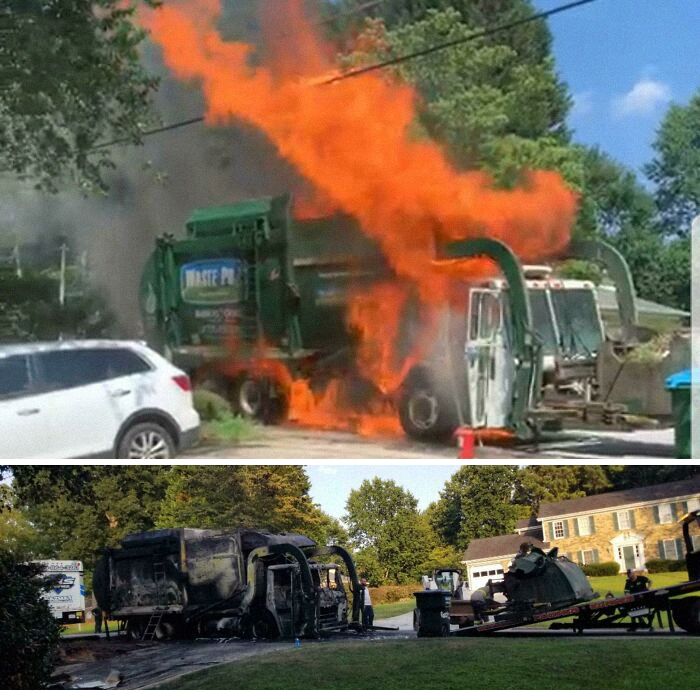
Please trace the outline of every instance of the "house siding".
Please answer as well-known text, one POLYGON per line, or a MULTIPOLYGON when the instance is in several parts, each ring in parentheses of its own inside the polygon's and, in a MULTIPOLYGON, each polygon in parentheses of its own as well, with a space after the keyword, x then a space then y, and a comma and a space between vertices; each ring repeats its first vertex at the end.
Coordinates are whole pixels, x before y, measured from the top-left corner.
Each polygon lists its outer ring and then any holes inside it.
MULTIPOLYGON (((580 562, 581 551, 597 551, 597 562, 620 561, 611 540, 617 537, 624 538, 636 534, 642 537, 645 561, 666 557, 665 553, 660 553, 660 542, 667 540, 678 540, 680 534, 678 519, 688 510, 686 501, 669 500, 638 507, 621 506, 594 513, 582 513, 559 518, 544 520, 544 538, 559 549, 560 554, 565 554, 576 562, 580 562), (594 523, 594 532, 582 537, 578 532, 576 520, 580 517, 592 518, 594 523), (672 522, 665 524, 658 524, 658 507, 663 504, 672 504, 672 522), (622 528, 617 519, 617 512, 627 512, 630 516, 629 526, 622 528), (554 532, 554 525, 558 522, 564 522, 566 536, 557 538, 554 532)), ((682 550, 678 557, 683 558, 682 550)))

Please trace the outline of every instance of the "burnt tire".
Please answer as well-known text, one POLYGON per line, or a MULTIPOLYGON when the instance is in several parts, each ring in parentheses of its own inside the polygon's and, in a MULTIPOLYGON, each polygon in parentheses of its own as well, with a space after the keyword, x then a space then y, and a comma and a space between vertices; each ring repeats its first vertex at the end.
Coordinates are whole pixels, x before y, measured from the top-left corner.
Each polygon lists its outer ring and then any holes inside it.
POLYGON ((130 427, 123 436, 118 445, 117 452, 117 459, 167 459, 174 458, 176 453, 175 443, 169 431, 159 424, 150 422, 136 424, 130 427))
POLYGON ((442 441, 448 439, 456 427, 454 409, 454 405, 446 394, 438 389, 430 376, 425 371, 416 371, 411 374, 404 383, 399 401, 399 417, 403 429, 409 437, 419 440, 442 441))

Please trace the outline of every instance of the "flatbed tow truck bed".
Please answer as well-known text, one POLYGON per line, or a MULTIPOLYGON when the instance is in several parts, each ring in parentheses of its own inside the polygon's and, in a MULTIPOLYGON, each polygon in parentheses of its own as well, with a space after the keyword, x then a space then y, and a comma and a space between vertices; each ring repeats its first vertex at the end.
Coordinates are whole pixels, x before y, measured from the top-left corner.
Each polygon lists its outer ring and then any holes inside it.
MULTIPOLYGON (((486 612, 488 617, 487 621, 453 631, 449 634, 456 636, 464 636, 484 634, 543 622, 552 621, 551 629, 571 629, 581 634, 585 629, 602 628, 630 628, 633 623, 621 621, 626 618, 631 618, 637 629, 652 629, 655 619, 659 627, 663 627, 662 613, 666 613, 670 632, 675 632, 674 617, 674 608, 673 604, 689 593, 700 591, 700 579, 668 587, 655 589, 619 597, 608 597, 557 609, 534 607, 528 611, 513 612, 505 609, 486 612), (573 622, 564 623, 555 621, 574 616, 573 622)), ((699 601, 697 597, 692 597, 691 602, 699 601)), ((680 605, 680 608, 691 608, 687 606, 680 605)))

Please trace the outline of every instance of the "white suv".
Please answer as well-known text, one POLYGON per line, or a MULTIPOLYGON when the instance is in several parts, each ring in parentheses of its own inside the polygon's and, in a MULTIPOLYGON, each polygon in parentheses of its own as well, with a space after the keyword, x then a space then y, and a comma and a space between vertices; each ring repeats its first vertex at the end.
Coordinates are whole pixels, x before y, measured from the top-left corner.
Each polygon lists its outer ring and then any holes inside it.
POLYGON ((179 451, 193 445, 198 435, 200 420, 194 408, 190 380, 186 374, 145 345, 130 341, 86 340, 0 345, 0 457, 5 459, 80 458, 110 457, 151 459, 172 458, 179 451))

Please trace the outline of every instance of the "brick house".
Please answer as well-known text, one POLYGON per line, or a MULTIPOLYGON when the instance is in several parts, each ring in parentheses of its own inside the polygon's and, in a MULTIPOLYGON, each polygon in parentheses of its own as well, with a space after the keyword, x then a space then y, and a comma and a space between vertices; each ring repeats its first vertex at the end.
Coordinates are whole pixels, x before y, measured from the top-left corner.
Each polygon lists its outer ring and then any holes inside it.
POLYGON ((545 539, 563 555, 580 564, 616 561, 623 572, 626 568, 643 569, 648 560, 657 559, 679 560, 685 557, 678 521, 689 510, 700 509, 700 474, 688 480, 601 494, 541 505, 538 517, 545 539))

